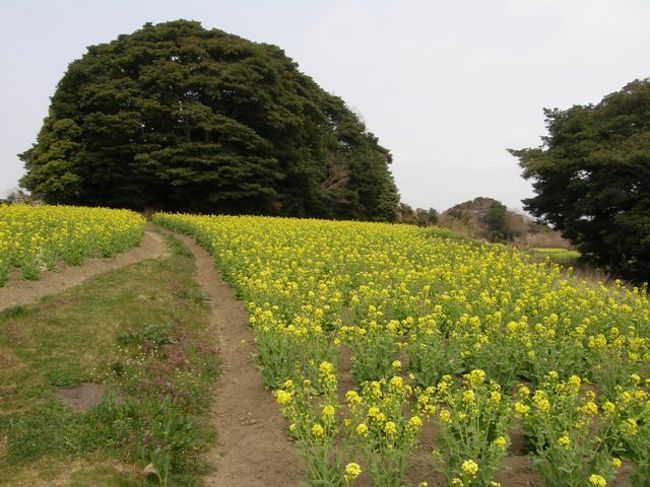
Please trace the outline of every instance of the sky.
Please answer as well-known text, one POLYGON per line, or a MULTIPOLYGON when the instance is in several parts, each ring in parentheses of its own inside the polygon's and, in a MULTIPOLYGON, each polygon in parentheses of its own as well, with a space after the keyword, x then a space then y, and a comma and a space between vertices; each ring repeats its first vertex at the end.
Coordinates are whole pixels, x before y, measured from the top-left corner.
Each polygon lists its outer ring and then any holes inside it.
POLYGON ((233 1, 209 0, 106 0, 102 1, 0 0, 0 196, 16 186, 25 169, 16 155, 34 144, 51 97, 68 64, 84 54, 87 46, 110 41, 123 33, 131 33, 147 22, 161 22, 181 18, 199 20, 205 28, 217 28, 255 41, 278 45, 324 89, 339 96, 365 121, 367 127, 393 155, 392 171, 403 201, 415 207, 443 209, 479 196, 494 197, 513 209, 521 209, 521 199, 533 195, 530 183, 522 179, 517 161, 505 149, 540 146, 545 130, 542 108, 567 108, 575 104, 595 103, 635 79, 649 77, 650 0, 407 0, 393 1, 317 0, 233 1))

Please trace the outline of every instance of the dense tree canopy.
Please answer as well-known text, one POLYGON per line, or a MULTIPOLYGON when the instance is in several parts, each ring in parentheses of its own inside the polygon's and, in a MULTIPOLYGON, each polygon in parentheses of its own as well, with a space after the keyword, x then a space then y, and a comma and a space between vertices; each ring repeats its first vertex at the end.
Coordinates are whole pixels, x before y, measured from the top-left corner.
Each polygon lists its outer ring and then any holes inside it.
POLYGON ((532 180, 536 196, 524 201, 526 209, 543 221, 551 224, 561 231, 565 237, 574 243, 585 257, 626 277, 644 280, 650 280, 650 79, 633 81, 619 91, 608 95, 598 105, 574 106, 567 110, 545 110, 548 133, 542 147, 510 151, 520 160, 524 178, 532 180))
POLYGON ((49 113, 33 147, 21 155, 28 172, 20 183, 46 202, 205 212, 247 213, 380 220, 394 220, 397 210, 398 194, 388 167, 392 157, 341 99, 324 91, 276 46, 256 43, 216 30, 206 30, 197 22, 181 20, 155 25, 148 24, 131 35, 120 35, 116 41, 91 47, 82 58, 71 63, 52 98, 49 113))

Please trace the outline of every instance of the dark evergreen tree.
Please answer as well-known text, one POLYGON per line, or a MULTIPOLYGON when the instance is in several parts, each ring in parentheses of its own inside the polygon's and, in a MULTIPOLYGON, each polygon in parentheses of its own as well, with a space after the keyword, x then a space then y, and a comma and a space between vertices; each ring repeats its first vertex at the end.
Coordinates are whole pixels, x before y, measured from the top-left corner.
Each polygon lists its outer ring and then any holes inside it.
POLYGON ((20 155, 28 171, 21 184, 46 202, 205 212, 247 213, 379 220, 395 220, 399 196, 388 167, 392 157, 339 98, 325 92, 276 46, 255 43, 221 31, 204 29, 198 22, 180 20, 156 25, 148 24, 131 35, 122 35, 110 43, 89 47, 84 57, 71 63, 58 85, 35 146, 20 155))
POLYGON ((548 132, 541 147, 510 151, 519 159, 524 178, 532 180, 536 196, 524 201, 526 210, 561 231, 564 237, 574 243, 586 259, 627 277, 646 281, 650 280, 650 79, 633 81, 619 91, 606 96, 598 105, 574 106, 567 110, 545 110, 548 132))

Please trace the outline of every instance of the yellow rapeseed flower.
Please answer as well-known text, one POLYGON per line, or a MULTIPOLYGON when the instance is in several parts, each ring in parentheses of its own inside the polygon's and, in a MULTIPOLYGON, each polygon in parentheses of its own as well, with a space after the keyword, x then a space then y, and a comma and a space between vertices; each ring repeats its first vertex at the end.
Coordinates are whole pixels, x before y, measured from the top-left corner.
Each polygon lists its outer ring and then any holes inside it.
POLYGON ((361 423, 357 426, 356 431, 356 432, 359 436, 363 437, 367 436, 368 432, 368 427, 365 423, 361 423))
POLYGON ((333 366, 330 362, 324 361, 320 363, 319 368, 321 374, 332 374, 334 370, 333 366))
POLYGON ((569 437, 566 433, 561 436, 561 437, 557 439, 557 444, 562 447, 567 449, 571 442, 569 437))
POLYGON ((384 431, 388 437, 394 437, 397 433, 398 431, 397 426, 394 422, 390 421, 388 421, 384 426, 384 431))
POLYGON ((493 439, 493 444, 499 449, 504 451, 507 447, 507 439, 503 436, 498 436, 494 441, 493 439))
POLYGON ((348 463, 345 468, 345 473, 344 477, 346 481, 349 481, 354 480, 360 475, 362 471, 360 466, 356 463, 348 463))
POLYGON ((594 415, 598 413, 598 408, 596 404, 592 401, 590 401, 584 405, 581 409, 581 411, 585 414, 590 415, 594 415))
POLYGON ((368 410, 367 415, 370 418, 376 418, 378 415, 379 417, 380 412, 379 408, 375 406, 371 406, 368 410))
POLYGON ((602 406, 602 409, 604 413, 608 416, 610 416, 615 413, 616 409, 616 405, 610 401, 606 401, 602 406))
POLYGON ((473 390, 468 390, 463 392, 462 397, 463 402, 468 403, 474 402, 475 398, 475 394, 473 390))
POLYGON ((288 392, 284 390, 279 390, 275 392, 277 402, 282 405, 286 405, 292 401, 292 393, 288 392))
POLYGON ((581 381, 580 377, 576 375, 573 375, 568 379, 567 384, 573 387, 574 388, 579 389, 581 385, 581 381))
POLYGON ((461 464, 461 469, 464 474, 468 476, 473 477, 477 475, 479 470, 479 465, 474 461, 470 459, 463 462, 462 466, 461 464))
POLYGON ((497 391, 491 391, 490 396, 490 400, 493 402, 498 403, 501 401, 502 397, 501 393, 497 391))
POLYGON ((410 429, 415 431, 419 430, 422 426, 422 419, 418 416, 412 416, 409 420, 408 424, 410 429))
POLYGON ((638 425, 637 421, 633 418, 628 418, 623 424, 623 428, 626 433, 631 436, 635 436, 638 432, 638 425))
POLYGON ((517 414, 523 416, 529 413, 531 408, 527 405, 519 401, 517 401, 514 406, 514 408, 517 414))
POLYGON ((485 371, 484 371, 480 369, 475 369, 470 372, 470 373, 465 375, 465 378, 473 385, 477 385, 482 383, 485 381, 486 375, 485 371))
POLYGON ((604 487, 608 484, 607 483, 605 478, 601 476, 596 474, 592 474, 589 478, 589 482, 591 486, 596 487, 604 487))
POLYGON ((349 404, 356 405, 361 404, 362 400, 361 398, 357 392, 353 390, 350 390, 346 392, 346 400, 349 404))
POLYGON ((322 425, 318 423, 316 423, 312 426, 311 431, 311 433, 313 437, 319 438, 324 436, 325 431, 322 425))
POLYGON ((328 418, 328 419, 333 417, 335 413, 335 408, 331 405, 327 405, 323 407, 322 413, 323 417, 328 418))
POLYGON ((451 423, 452 419, 451 413, 450 411, 446 409, 442 409, 439 414, 441 421, 448 424, 451 423))

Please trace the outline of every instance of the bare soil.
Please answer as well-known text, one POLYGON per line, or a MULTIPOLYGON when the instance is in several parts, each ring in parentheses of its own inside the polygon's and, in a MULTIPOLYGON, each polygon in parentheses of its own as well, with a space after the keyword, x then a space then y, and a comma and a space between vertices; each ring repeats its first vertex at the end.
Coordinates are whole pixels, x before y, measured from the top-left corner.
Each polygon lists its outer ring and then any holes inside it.
POLYGON ((304 467, 294 446, 288 436, 286 424, 272 394, 262 386, 260 375, 254 364, 253 349, 253 336, 247 325, 247 313, 242 303, 236 299, 232 290, 215 269, 213 258, 190 238, 185 236, 175 235, 190 249, 196 258, 197 280, 204 292, 209 295, 212 308, 211 325, 217 334, 219 354, 222 360, 220 376, 215 392, 216 396, 212 416, 218 435, 217 445, 207 454, 207 461, 216 467, 214 472, 205 478, 205 485, 219 487, 281 487, 298 486, 304 478, 304 467))
POLYGON ((105 386, 101 384, 89 383, 85 383, 73 388, 61 389, 57 391, 57 396, 60 402, 78 412, 84 412, 97 405, 100 403, 105 390, 105 386))
POLYGON ((111 258, 93 258, 85 260, 82 265, 73 267, 64 266, 57 272, 44 271, 38 281, 28 281, 20 280, 15 274, 10 280, 6 287, 0 289, 0 310, 12 307, 36 302, 45 296, 56 294, 79 284, 87 279, 102 273, 116 269, 147 259, 164 257, 168 252, 166 246, 161 236, 146 230, 139 246, 111 258))

